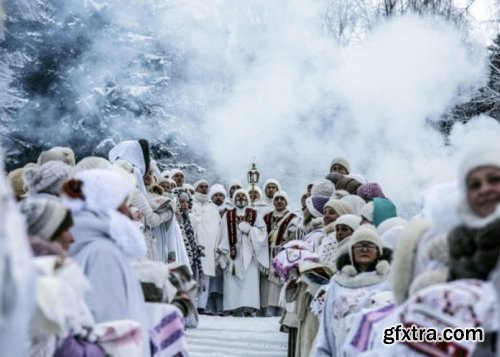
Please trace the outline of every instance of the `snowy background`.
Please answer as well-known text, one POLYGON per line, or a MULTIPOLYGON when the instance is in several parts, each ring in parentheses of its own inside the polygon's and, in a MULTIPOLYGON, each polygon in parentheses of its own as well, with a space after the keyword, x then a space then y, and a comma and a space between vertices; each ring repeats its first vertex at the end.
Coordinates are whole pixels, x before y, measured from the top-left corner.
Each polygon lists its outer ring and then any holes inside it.
POLYGON ((7 16, 5 38, 0 44, 0 136, 7 153, 7 169, 35 160, 40 150, 58 145, 72 146, 79 158, 90 154, 105 155, 111 146, 121 140, 142 137, 150 140, 164 168, 178 164, 187 169, 189 183, 202 176, 226 182, 236 177, 242 180, 254 159, 264 180, 272 176, 280 180, 296 202, 309 181, 326 175, 331 158, 342 155, 350 160, 353 171, 379 183, 407 216, 419 206, 421 188, 453 178, 462 149, 472 142, 500 139, 499 113, 500 61, 496 28, 473 18, 467 4, 480 2, 487 19, 497 19, 497 1, 359 1, 337 0, 293 1, 167 0, 5 0, 7 16))

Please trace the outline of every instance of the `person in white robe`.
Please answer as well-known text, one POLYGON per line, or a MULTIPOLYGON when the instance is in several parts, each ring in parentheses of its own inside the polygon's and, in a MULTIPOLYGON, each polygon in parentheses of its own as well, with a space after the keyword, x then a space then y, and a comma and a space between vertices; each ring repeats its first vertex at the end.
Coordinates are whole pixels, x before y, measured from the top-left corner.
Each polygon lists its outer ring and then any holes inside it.
POLYGON ((244 316, 253 316, 254 312, 260 309, 259 270, 267 273, 269 269, 269 261, 268 242, 264 220, 256 210, 248 206, 250 199, 246 190, 241 189, 234 192, 234 201, 235 208, 227 211, 222 219, 218 236, 217 251, 217 261, 224 272, 224 293, 223 302, 224 310, 238 314, 243 310, 244 316))
POLYGON ((195 192, 192 203, 191 215, 190 216, 191 220, 198 244, 204 247, 204 254, 201 258, 202 269, 206 277, 203 288, 198 296, 198 308, 202 313, 206 309, 207 301, 209 296, 210 282, 211 278, 215 278, 216 274, 215 251, 220 220, 221 220, 218 207, 210 201, 209 194, 209 183, 205 180, 200 180, 195 183, 195 192))
POLYGON ((265 210, 261 208, 260 209, 263 213, 263 215, 268 213, 274 210, 273 200, 274 196, 275 193, 281 190, 281 186, 277 180, 273 179, 268 179, 264 184, 263 188, 264 194, 261 200, 261 204, 266 206, 265 210))
POLYGON ((267 311, 262 311, 267 316, 279 316, 281 313, 279 298, 283 283, 279 278, 275 276, 274 270, 271 265, 272 259, 276 256, 279 249, 287 242, 291 240, 297 239, 296 234, 300 221, 299 217, 288 208, 288 196, 285 191, 280 191, 275 193, 273 203, 275 209, 264 216, 264 221, 266 224, 266 230, 268 235, 270 262, 270 270, 269 274, 262 274, 260 287, 261 289, 261 308, 267 311))

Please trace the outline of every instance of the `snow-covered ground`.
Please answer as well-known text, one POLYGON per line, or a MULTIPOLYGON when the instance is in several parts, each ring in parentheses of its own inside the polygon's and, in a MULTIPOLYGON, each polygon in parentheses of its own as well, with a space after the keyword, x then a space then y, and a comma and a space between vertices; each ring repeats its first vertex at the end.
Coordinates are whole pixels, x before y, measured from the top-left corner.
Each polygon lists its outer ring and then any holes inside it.
POLYGON ((287 334, 279 332, 279 317, 267 318, 252 318, 220 317, 201 315, 199 325, 197 329, 187 329, 188 348, 191 357, 204 356, 257 356, 266 357, 287 355, 287 334))

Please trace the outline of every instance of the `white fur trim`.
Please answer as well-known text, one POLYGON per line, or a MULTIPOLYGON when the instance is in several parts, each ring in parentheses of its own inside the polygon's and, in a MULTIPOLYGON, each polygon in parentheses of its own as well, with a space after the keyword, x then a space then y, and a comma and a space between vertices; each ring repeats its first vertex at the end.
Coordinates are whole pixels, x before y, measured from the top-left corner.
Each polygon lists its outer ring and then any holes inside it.
POLYGON ((414 219, 408 223, 400 239, 405 244, 399 244, 394 254, 392 262, 392 286, 396 304, 400 305, 407 299, 409 287, 413 277, 414 262, 416 253, 417 246, 424 233, 431 228, 432 224, 430 221, 423 219, 414 219))

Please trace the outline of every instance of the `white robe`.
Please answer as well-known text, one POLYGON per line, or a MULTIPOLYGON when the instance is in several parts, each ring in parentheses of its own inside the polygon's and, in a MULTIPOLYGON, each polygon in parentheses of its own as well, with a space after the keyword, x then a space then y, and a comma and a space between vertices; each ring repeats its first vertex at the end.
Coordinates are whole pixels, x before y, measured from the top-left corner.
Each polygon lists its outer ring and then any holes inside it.
MULTIPOLYGON (((249 233, 245 234, 240 231, 237 223, 237 232, 236 255, 234 261, 230 256, 230 248, 227 224, 227 211, 222 219, 218 236, 218 263, 224 271, 224 283, 223 308, 225 311, 232 310, 242 307, 250 307, 256 309, 260 309, 259 277, 259 265, 262 270, 269 270, 269 265, 268 240, 264 221, 258 213, 254 226, 250 227, 249 233)), ((244 215, 244 210, 237 210, 237 215, 241 216, 244 215)))
POLYGON ((206 276, 214 277, 216 274, 215 253, 217 241, 217 235, 221 219, 218 206, 209 201, 203 202, 195 198, 193 201, 192 211, 190 216, 194 232, 195 232, 198 244, 204 247, 204 252, 205 256, 201 258, 201 262, 203 271, 206 276))

